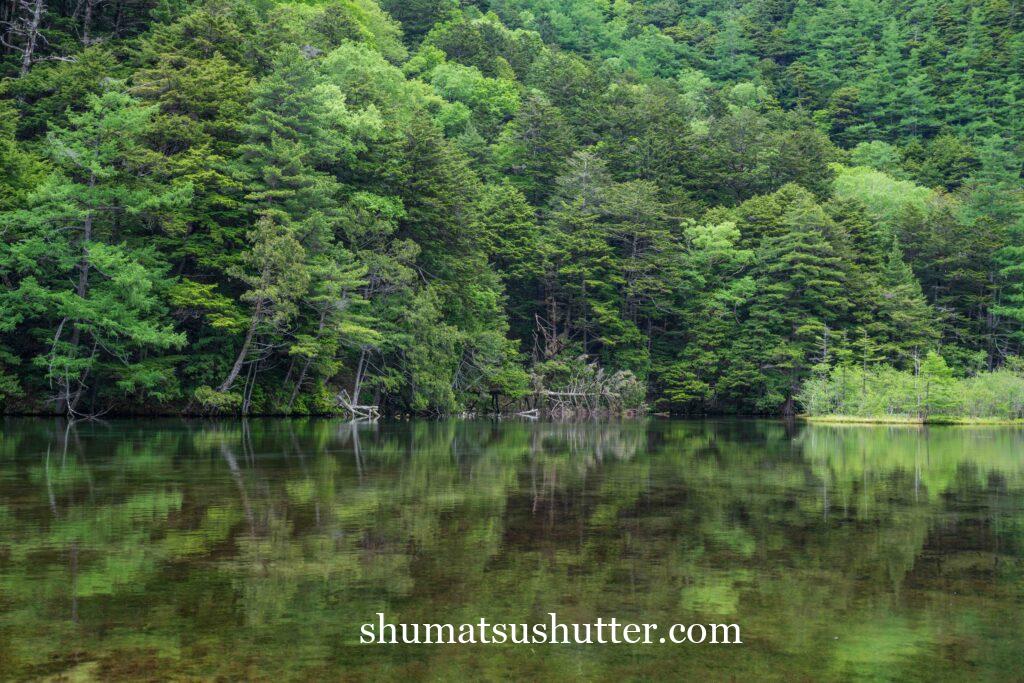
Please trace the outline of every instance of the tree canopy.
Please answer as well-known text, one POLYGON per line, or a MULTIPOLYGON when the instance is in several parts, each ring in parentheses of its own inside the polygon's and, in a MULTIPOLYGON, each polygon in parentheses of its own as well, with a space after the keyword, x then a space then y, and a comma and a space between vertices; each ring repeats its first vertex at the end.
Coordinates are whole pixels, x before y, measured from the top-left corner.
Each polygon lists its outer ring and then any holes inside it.
POLYGON ((1002 0, 679 2, 675 0, 382 0, 170 0, 159 4, 109 0, 3 0, 0 17, 0 410, 84 414, 105 412, 329 413, 340 390, 392 413, 447 414, 490 407, 492 398, 522 399, 585 372, 623 378, 650 407, 673 412, 789 413, 799 409, 804 386, 844 367, 918 373, 941 362, 956 380, 1017 367, 1024 342, 1024 80, 1024 14, 1002 0))

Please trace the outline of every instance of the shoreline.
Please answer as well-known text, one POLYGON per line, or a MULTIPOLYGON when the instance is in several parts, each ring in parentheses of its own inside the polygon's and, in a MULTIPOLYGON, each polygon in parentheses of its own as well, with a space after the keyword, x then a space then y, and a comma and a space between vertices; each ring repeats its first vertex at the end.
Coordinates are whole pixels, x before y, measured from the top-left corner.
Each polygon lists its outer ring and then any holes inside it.
MULTIPOLYGON (((424 416, 405 414, 383 416, 377 420, 353 420, 343 415, 328 413, 289 414, 277 413, 253 414, 244 416, 227 414, 169 413, 113 413, 95 418, 79 418, 76 422, 134 421, 141 420, 234 421, 249 419, 266 420, 338 420, 346 422, 407 422, 416 420, 429 421, 478 421, 482 420, 560 422, 593 421, 594 417, 580 417, 576 418, 547 416, 539 418, 524 418, 516 416, 504 416, 496 418, 492 415, 464 413, 441 416, 424 416)), ((1024 419, 981 418, 942 416, 934 416, 926 419, 909 416, 796 415, 791 419, 810 424, 845 425, 882 425, 912 427, 935 426, 1007 426, 1024 427, 1024 419)), ((645 419, 695 422, 720 420, 763 421, 789 421, 782 416, 748 415, 669 415, 649 413, 640 415, 624 415, 606 416, 597 420, 605 422, 636 421, 645 419)), ((67 420, 67 416, 48 413, 27 413, 0 413, 0 419, 67 420)))
POLYGON ((1024 420, 1019 419, 939 416, 924 418, 905 416, 858 416, 834 415, 812 416, 802 415, 797 418, 808 423, 829 424, 836 424, 867 425, 871 424, 884 425, 917 426, 1019 426, 1024 427, 1024 420))

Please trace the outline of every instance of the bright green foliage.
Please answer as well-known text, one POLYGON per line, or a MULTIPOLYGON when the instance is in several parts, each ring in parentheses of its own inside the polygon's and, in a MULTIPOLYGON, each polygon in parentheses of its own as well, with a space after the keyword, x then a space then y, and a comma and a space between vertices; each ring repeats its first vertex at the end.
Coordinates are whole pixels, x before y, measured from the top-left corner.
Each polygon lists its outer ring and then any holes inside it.
POLYGON ((33 363, 54 392, 58 412, 75 412, 83 402, 96 399, 95 387, 109 381, 120 394, 149 393, 158 401, 173 397, 175 380, 167 359, 145 357, 148 350, 166 351, 182 347, 186 339, 165 318, 166 265, 146 242, 155 231, 175 229, 175 209, 187 205, 192 191, 189 185, 166 188, 148 178, 162 158, 142 144, 154 111, 113 88, 102 95, 89 96, 86 112, 68 115, 69 127, 53 129, 46 141, 46 150, 54 171, 28 195, 24 207, 0 215, 5 231, 11 236, 2 253, 4 271, 11 286, 3 298, 3 333, 31 335, 32 341, 21 345, 25 350, 34 349, 33 363))
MULTIPOLYGON (((261 216, 249 236, 250 247, 243 257, 243 266, 234 269, 229 273, 244 284, 246 289, 239 298, 250 308, 250 318, 239 353, 228 375, 218 388, 219 393, 231 391, 245 363, 249 364, 251 374, 255 372, 257 362, 265 357, 265 347, 272 346, 272 337, 284 329, 298 313, 298 300, 306 293, 311 277, 305 266, 306 252, 289 227, 279 224, 270 216, 261 216), (250 354, 257 355, 257 361, 251 359, 250 354)), ((253 385, 248 381, 246 387, 248 404, 248 391, 253 385)))
POLYGON ((302 46, 307 53, 314 54, 318 51, 327 51, 349 42, 362 43, 390 61, 399 62, 407 56, 399 26, 374 0, 328 0, 324 2, 297 2, 275 3, 263 31, 265 42, 277 46, 292 44, 302 46))
POLYGON ((926 211, 928 204, 934 200, 935 192, 905 180, 899 180, 881 171, 863 166, 856 167, 838 167, 834 185, 834 194, 839 199, 854 199, 863 204, 872 220, 887 226, 891 229, 902 213, 909 211, 926 211))
POLYGON ((663 387, 664 401, 669 407, 703 412, 720 408, 719 379, 729 373, 734 359, 730 349, 737 331, 741 313, 755 292, 755 281, 746 271, 755 258, 752 250, 739 248, 741 234, 734 221, 716 224, 690 225, 684 231, 687 248, 686 260, 690 268, 691 294, 683 300, 679 318, 690 324, 669 324, 661 341, 660 356, 666 358, 667 365, 655 368, 655 373, 663 387), (672 347, 682 343, 681 351, 672 347))
POLYGON ((334 411, 340 393, 393 413, 447 414, 527 404, 551 387, 616 381, 661 409, 679 412, 794 413, 801 385, 828 382, 835 368, 934 376, 943 385, 939 356, 956 378, 994 374, 1024 350, 1024 126, 1021 121, 1024 15, 1003 2, 791 2, 697 3, 588 0, 388 1, 169 0, 156 6, 118 3, 46 4, 33 45, 19 4, 0 26, 0 397, 6 410, 313 413, 334 411))
POLYGON ((336 375, 341 368, 338 360, 344 346, 359 348, 379 343, 381 336, 374 328, 375 321, 366 313, 367 302, 360 293, 366 286, 367 267, 357 263, 351 254, 337 247, 315 258, 309 266, 310 283, 302 302, 314 313, 306 330, 296 332, 288 352, 295 360, 289 372, 294 384, 287 407, 289 411, 293 409, 296 399, 308 382, 319 383, 336 375))
POLYGON ((10 209, 23 202, 25 193, 37 182, 43 170, 38 161, 20 147, 15 137, 15 129, 17 121, 14 108, 5 102, 0 101, 0 157, 5 161, 0 168, 0 210, 10 209))
POLYGON ((940 421, 944 418, 984 418, 1004 420, 1024 420, 1024 377, 1018 370, 1004 369, 992 372, 984 372, 968 378, 955 378, 942 356, 930 351, 913 370, 900 371, 884 364, 864 368, 857 365, 840 365, 827 374, 811 378, 802 389, 798 400, 810 416, 833 415, 864 418, 914 418, 924 420, 940 421))
POLYGON ((437 65, 430 71, 429 78, 439 94, 451 101, 464 104, 472 113, 477 127, 486 133, 490 133, 517 111, 519 104, 519 94, 514 82, 486 77, 475 67, 449 63, 437 65))

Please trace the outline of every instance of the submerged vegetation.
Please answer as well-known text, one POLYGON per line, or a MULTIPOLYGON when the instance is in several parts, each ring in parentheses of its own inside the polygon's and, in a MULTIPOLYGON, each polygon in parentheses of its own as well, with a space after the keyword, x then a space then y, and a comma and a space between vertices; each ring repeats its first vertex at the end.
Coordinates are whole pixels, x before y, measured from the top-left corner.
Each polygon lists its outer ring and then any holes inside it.
POLYGON ((389 413, 448 414, 500 405, 528 408, 541 396, 570 396, 583 370, 600 377, 601 409, 792 414, 800 410, 885 415, 1012 416, 1024 334, 1024 118, 1024 12, 1003 0, 867 0, 684 2, 673 0, 308 0, 0 0, 0 411, 320 414, 338 409, 337 397, 389 413), (956 383, 956 406, 920 394, 921 359, 943 363, 956 383))

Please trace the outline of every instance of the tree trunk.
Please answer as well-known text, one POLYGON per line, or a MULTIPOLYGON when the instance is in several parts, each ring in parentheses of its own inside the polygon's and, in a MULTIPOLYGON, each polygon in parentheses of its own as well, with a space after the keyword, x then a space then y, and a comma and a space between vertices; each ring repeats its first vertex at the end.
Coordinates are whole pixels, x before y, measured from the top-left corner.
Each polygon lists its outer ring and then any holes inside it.
MULTIPOLYGON (((312 361, 312 357, 307 357, 299 376, 294 386, 293 391, 287 406, 289 413, 305 380, 307 373, 312 361)), ((318 324, 317 333, 315 339, 319 340, 323 332, 327 313, 323 311, 320 316, 318 324)), ((288 374, 291 375, 291 367, 288 374)))
POLYGON ((312 359, 307 357, 299 376, 295 384, 286 409, 290 412, 304 381, 311 363, 312 359))
MULTIPOLYGON (((79 272, 75 291, 78 297, 84 300, 88 293, 88 280, 90 271, 89 250, 89 243, 92 237, 94 217, 91 211, 86 213, 82 228, 81 256, 77 267, 79 272)), ((63 393, 58 404, 58 412, 66 414, 71 413, 77 402, 81 392, 81 378, 73 403, 71 399, 71 392, 70 381, 64 381, 63 393)), ((72 332, 69 344, 71 348, 77 350, 81 335, 80 328, 76 321, 72 321, 72 332)), ((95 187, 95 174, 90 176, 89 183, 90 188, 95 187)), ((55 338, 54 343, 59 339, 59 329, 58 334, 55 338)))
POLYGON ((243 390, 243 401, 241 411, 243 416, 248 415, 251 405, 251 397, 257 372, 257 368, 258 360, 249 364, 246 380, 243 390))
POLYGON ((263 300, 257 302, 257 306, 253 314, 252 319, 241 349, 234 363, 232 368, 224 382, 218 387, 217 391, 222 393, 230 390, 240 373, 246 358, 259 321, 262 315, 263 300))
MULTIPOLYGON (((78 380, 76 390, 73 399, 68 396, 68 414, 73 417, 75 413, 82 396, 84 384, 90 373, 88 366, 78 380)), ((90 361, 95 358, 98 342, 94 339, 93 347, 90 353, 90 361)))
POLYGON ((783 406, 782 415, 787 418, 792 418, 795 413, 794 404, 794 400, 792 396, 788 396, 783 406))
POLYGON ((124 16, 124 2, 118 2, 116 6, 114 26, 114 38, 120 38, 122 34, 122 27, 124 16))
POLYGON ((82 43, 84 47, 88 46, 89 42, 93 11, 95 0, 85 0, 85 7, 83 20, 82 39, 82 43))
POLYGON ((364 346, 361 350, 361 354, 357 368, 352 399, 353 405, 359 405, 359 399, 364 369, 364 365, 366 353, 366 347, 364 346))
MULTIPOLYGON (((89 243, 92 237, 93 225, 93 216, 90 210, 85 217, 83 227, 82 250, 81 259, 79 263, 79 277, 76 292, 78 296, 84 299, 87 293, 88 285, 88 277, 90 269, 89 254, 89 243)), ((90 189, 95 187, 95 175, 90 178, 89 185, 90 189)))
POLYGON ((295 369, 296 363, 294 355, 290 360, 288 370, 284 379, 282 385, 286 385, 290 382, 295 369))
POLYGON ((43 7, 43 0, 35 0, 32 9, 32 14, 27 26, 25 47, 23 51, 22 60, 20 71, 20 76, 23 77, 27 74, 31 66, 36 48, 43 7))

